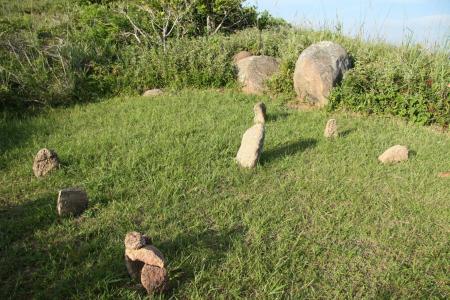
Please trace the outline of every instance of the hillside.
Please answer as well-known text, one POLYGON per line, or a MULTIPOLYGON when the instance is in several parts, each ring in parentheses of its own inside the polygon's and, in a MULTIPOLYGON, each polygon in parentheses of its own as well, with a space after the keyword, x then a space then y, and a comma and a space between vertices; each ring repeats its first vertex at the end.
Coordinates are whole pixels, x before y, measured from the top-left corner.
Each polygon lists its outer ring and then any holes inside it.
POLYGON ((450 137, 419 126, 384 117, 364 117, 345 113, 303 112, 286 109, 282 103, 262 98, 269 105, 265 147, 258 167, 251 171, 240 170, 233 160, 243 131, 251 125, 253 104, 261 98, 245 96, 232 90, 185 90, 152 99, 141 97, 120 97, 98 103, 55 109, 30 118, 0 121, 0 228, 0 283, 0 299, 43 298, 85 299, 100 298, 142 299, 144 295, 129 278, 123 260, 123 239, 126 232, 136 230, 148 233, 167 257, 171 288, 164 296, 182 298, 282 298, 449 298, 447 268, 450 257, 448 239, 449 191, 447 178, 439 178, 435 175, 450 168, 450 137), (57 190, 70 186, 83 186, 89 194, 89 208, 79 218, 58 218, 55 210, 57 190), (32 159, 38 149, 45 146, 58 151, 63 167, 42 179, 34 178, 31 168, 32 159), (408 145, 413 153, 407 162, 389 166, 378 164, 376 157, 388 147, 396 143, 408 145), (323 138, 323 128, 329 116, 337 118, 341 133, 340 139, 330 141, 323 138))

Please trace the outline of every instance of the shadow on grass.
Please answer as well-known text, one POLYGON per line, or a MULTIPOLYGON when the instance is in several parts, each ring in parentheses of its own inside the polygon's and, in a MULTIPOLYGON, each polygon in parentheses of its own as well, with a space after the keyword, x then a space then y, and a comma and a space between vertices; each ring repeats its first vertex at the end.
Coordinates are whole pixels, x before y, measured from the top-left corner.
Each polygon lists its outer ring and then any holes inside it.
POLYGON ((315 147, 317 143, 317 139, 312 139, 303 139, 299 141, 286 144, 280 147, 263 152, 261 156, 260 163, 263 165, 272 161, 282 158, 286 156, 293 155, 299 152, 301 152, 309 148, 315 147))
POLYGON ((351 129, 347 129, 339 133, 339 137, 343 137, 342 138, 346 137, 356 130, 355 128, 349 128, 351 129))
POLYGON ((268 114, 267 117, 267 122, 275 122, 286 118, 290 115, 289 114, 285 112, 281 112, 281 113, 268 114))
POLYGON ((222 261, 236 242, 242 241, 245 235, 245 229, 241 226, 237 226, 233 228, 225 231, 219 231, 208 229, 198 234, 192 234, 180 235, 173 240, 160 243, 157 247, 171 256, 179 256, 190 257, 190 259, 185 261, 179 267, 169 266, 170 285, 166 295, 170 297, 178 290, 193 280, 197 270, 205 271, 220 267, 222 261), (181 250, 185 253, 180 254, 176 253, 181 250))

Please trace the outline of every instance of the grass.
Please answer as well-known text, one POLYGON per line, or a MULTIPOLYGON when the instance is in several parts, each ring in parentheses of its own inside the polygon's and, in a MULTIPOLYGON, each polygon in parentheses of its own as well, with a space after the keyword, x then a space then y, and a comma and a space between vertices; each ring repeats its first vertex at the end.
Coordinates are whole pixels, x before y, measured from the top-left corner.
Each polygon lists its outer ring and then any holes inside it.
POLYGON ((436 177, 436 173, 450 169, 450 137, 422 127, 383 117, 366 117, 343 113, 328 113, 324 111, 302 112, 289 110, 279 103, 265 98, 269 113, 265 147, 259 166, 254 170, 240 170, 233 161, 243 133, 252 123, 252 105, 260 98, 233 92, 185 90, 157 98, 118 98, 98 103, 54 109, 40 115, 23 119, 1 119, 0 124, 0 282, 0 298, 73 299, 109 298, 140 299, 146 297, 128 277, 123 260, 123 238, 127 231, 138 230, 149 234, 168 259, 171 288, 164 297, 169 298, 426 298, 448 298, 450 294, 448 275, 450 256, 449 230, 450 192, 448 179, 436 177), (59 219, 56 214, 56 198, 58 189, 72 186, 84 186, 90 197, 90 207, 78 218, 59 219), (34 178, 31 167, 33 156, 42 147, 55 148, 62 161, 62 168, 43 179, 34 178), (393 144, 407 144, 413 152, 409 161, 391 166, 380 165, 375 158, 393 144), (322 137, 327 117, 336 117, 342 133, 341 138, 330 142, 322 137))

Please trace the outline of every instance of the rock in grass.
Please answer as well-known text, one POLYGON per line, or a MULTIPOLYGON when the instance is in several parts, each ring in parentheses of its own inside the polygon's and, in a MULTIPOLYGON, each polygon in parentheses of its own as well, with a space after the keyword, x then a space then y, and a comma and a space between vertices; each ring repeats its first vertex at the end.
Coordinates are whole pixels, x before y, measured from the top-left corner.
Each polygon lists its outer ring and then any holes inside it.
POLYGON ((149 89, 151 90, 146 90, 143 94, 142 96, 147 97, 153 97, 158 96, 163 94, 163 91, 160 89, 149 89))
POLYGON ((264 124, 266 120, 266 107, 264 103, 263 102, 260 102, 256 103, 253 109, 254 111, 254 124, 264 124))
POLYGON ((135 280, 139 280, 141 276, 141 271, 145 264, 142 262, 137 260, 135 261, 131 260, 126 254, 125 256, 125 262, 127 270, 131 278, 135 280))
POLYGON ((329 119, 327 123, 324 132, 324 136, 327 138, 337 138, 338 136, 338 131, 337 124, 335 119, 329 119))
POLYGON ((134 231, 132 232, 128 232, 125 237, 124 243, 126 249, 136 250, 141 248, 152 243, 149 237, 138 232, 134 231))
POLYGON ((68 215, 76 216, 81 214, 88 206, 88 200, 87 193, 83 190, 79 188, 68 188, 59 191, 57 203, 57 211, 60 216, 70 216, 68 215))
POLYGON ((252 54, 250 52, 246 51, 241 51, 239 52, 233 56, 233 61, 235 65, 238 61, 239 61, 245 58, 252 56, 252 54))
POLYGON ((152 294, 156 292, 163 292, 167 287, 168 280, 167 271, 165 268, 161 268, 156 266, 148 265, 144 265, 141 271, 141 283, 147 291, 148 294, 152 294))
POLYGON ((335 43, 328 41, 322 41, 306 48, 300 55, 296 63, 294 74, 294 87, 299 99, 304 100, 308 100, 315 105, 321 107, 328 103, 328 97, 332 88, 339 83, 342 78, 344 73, 351 67, 351 61, 345 49, 341 46, 335 43))
POLYGON ((241 145, 239 149, 237 154, 236 159, 239 165, 245 168, 251 168, 255 167, 258 161, 263 149, 264 140, 265 132, 264 124, 258 123, 253 126, 247 130, 244 134, 242 138, 241 145))
POLYGON ((236 65, 238 70, 238 80, 243 86, 243 92, 250 94, 262 94, 266 90, 266 86, 265 82, 275 73, 279 71, 279 61, 273 57, 265 56, 251 56, 245 58, 238 61, 236 65))
POLYGON ((438 173, 438 177, 439 177, 443 178, 450 177, 450 171, 448 172, 442 172, 438 173))
POLYGON ((151 265, 161 267, 161 268, 165 267, 165 259, 162 253, 155 247, 151 245, 145 245, 145 246, 141 248, 136 250, 132 249, 126 249, 125 251, 125 255, 130 259, 134 261, 140 261, 147 265, 151 265))
POLYGON ((400 145, 396 145, 392 147, 391 147, 378 157, 378 160, 382 163, 394 163, 408 160, 408 158, 409 152, 407 147, 405 146, 400 145))
POLYGON ((55 151, 47 149, 48 148, 44 148, 40 150, 39 150, 34 159, 33 168, 34 175, 37 177, 41 177, 46 175, 49 172, 59 167, 59 160, 57 155, 55 151))

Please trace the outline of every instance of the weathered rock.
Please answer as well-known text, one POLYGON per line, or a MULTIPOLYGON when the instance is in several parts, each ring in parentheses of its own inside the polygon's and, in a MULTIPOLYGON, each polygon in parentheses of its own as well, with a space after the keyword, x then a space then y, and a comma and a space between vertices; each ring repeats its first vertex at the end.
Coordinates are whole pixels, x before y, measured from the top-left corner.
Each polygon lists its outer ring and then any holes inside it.
POLYGON ((141 271, 145 264, 142 262, 138 260, 132 261, 126 254, 125 256, 125 262, 127 270, 131 278, 136 279, 134 280, 139 280, 141 276, 141 271))
POLYGON ((450 171, 448 172, 442 172, 438 173, 438 177, 439 177, 443 178, 450 177, 450 171))
POLYGON ((335 119, 329 119, 327 123, 324 132, 324 136, 327 138, 337 138, 338 136, 338 131, 337 124, 335 119))
POLYGON ((139 249, 145 246, 146 245, 151 244, 151 241, 149 237, 138 232, 132 231, 134 232, 128 232, 125 237, 124 243, 126 249, 130 249, 135 250, 139 249))
POLYGON ((236 63, 238 70, 238 80, 243 86, 243 92, 251 94, 262 94, 266 89, 265 83, 274 73, 278 72, 279 68, 279 64, 278 60, 272 57, 266 56, 251 56, 240 60, 236 63))
POLYGON ((296 63, 294 74, 294 87, 299 99, 309 101, 320 107, 328 103, 328 97, 332 88, 340 82, 344 74, 351 66, 351 61, 345 49, 341 46, 335 43, 327 41, 323 41, 312 45, 305 49, 300 55, 296 63))
POLYGON ((236 156, 236 160, 239 164, 241 166, 245 168, 251 168, 255 167, 258 161, 263 148, 265 132, 264 124, 258 123, 253 126, 247 130, 244 134, 242 138, 241 145, 236 156))
POLYGON ((409 152, 407 146, 396 145, 392 147, 391 147, 378 157, 378 160, 383 163, 392 163, 404 161, 408 160, 408 156, 409 152))
POLYGON ((149 89, 151 90, 146 90, 143 94, 142 96, 147 97, 151 97, 158 96, 163 94, 163 91, 160 89, 149 89))
POLYGON ((34 175, 37 177, 40 177, 45 175, 49 172, 59 167, 59 160, 57 155, 55 151, 47 149, 48 148, 44 148, 40 150, 39 150, 34 159, 33 168, 34 175))
POLYGON ((167 288, 168 278, 166 269, 150 265, 145 265, 141 271, 141 283, 147 291, 148 295, 156 292, 163 292, 167 288))
POLYGON ((266 120, 266 107, 264 103, 263 102, 259 102, 257 103, 256 103, 253 109, 254 111, 254 124, 259 124, 257 123, 264 124, 266 120))
POLYGON ((245 58, 252 56, 252 54, 250 52, 246 51, 241 51, 239 52, 233 56, 233 61, 235 65, 238 61, 239 61, 245 58))
POLYGON ((88 206, 88 199, 87 194, 84 190, 77 188, 68 188, 59 191, 57 203, 57 211, 60 216, 66 216, 70 215, 75 216, 80 215, 88 206))
POLYGON ((162 268, 165 267, 165 259, 162 253, 155 247, 151 245, 145 245, 145 246, 141 248, 136 250, 130 249, 126 249, 125 251, 125 255, 130 259, 133 261, 137 260, 149 265, 157 266, 162 268))

